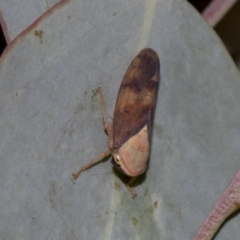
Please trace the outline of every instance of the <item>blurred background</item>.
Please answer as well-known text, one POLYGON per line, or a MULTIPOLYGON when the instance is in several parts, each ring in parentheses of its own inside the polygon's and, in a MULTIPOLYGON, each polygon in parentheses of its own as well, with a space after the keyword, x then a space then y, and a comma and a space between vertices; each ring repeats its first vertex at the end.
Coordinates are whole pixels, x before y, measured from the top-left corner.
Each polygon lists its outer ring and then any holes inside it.
POLYGON ((233 0, 189 0, 188 2, 192 4, 202 15, 203 17, 215 31, 219 36, 239 69, 240 69, 240 2, 233 0))
MULTIPOLYGON (((240 9, 240 1, 234 0, 189 0, 188 2, 199 12, 208 23, 217 33, 239 69, 240 69, 240 9)), ((3 28, 2 27, 3 23, 0 23, 0 56, 6 47, 7 43, 3 28)))

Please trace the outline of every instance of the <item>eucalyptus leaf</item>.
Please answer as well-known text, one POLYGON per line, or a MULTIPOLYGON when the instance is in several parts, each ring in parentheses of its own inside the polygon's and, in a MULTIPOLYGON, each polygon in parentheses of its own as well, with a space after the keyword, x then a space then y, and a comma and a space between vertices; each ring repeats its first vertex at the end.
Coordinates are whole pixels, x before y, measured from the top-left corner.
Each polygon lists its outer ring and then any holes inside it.
MULTIPOLYGON (((194 9, 184 1, 168 0, 151 1, 135 0, 113 1, 99 0, 85 1, 74 0, 58 5, 15 39, 2 56, 0 64, 0 157, 1 161, 0 176, 0 239, 120 239, 153 239, 175 240, 191 239, 239 167, 240 143, 240 84, 239 73, 217 36, 194 9), (104 161, 82 173, 75 182, 70 175, 98 154, 107 149, 108 139, 104 131, 99 99, 95 90, 100 86, 103 90, 108 118, 112 118, 116 98, 122 78, 133 57, 144 47, 151 47, 159 54, 161 65, 161 83, 159 88, 152 141, 152 148, 148 171, 133 185, 138 196, 133 200, 124 185, 126 179, 112 168, 110 161, 104 161)), ((235 216, 218 233, 216 240, 234 240, 240 238, 239 216, 235 216)))

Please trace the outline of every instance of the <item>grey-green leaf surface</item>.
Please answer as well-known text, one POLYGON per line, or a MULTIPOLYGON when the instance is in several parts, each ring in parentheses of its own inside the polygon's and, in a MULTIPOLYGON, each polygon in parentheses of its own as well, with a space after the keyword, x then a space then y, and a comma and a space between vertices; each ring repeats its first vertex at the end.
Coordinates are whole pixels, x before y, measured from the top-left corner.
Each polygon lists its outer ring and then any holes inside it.
MULTIPOLYGON (((194 9, 183 1, 138 1, 134 0, 114 1, 99 0, 87 1, 72 0, 54 8, 18 37, 6 50, 0 62, 0 157, 1 161, 0 176, 0 231, 1 239, 90 239, 160 239, 168 240, 191 239, 206 216, 240 166, 240 125, 240 81, 238 72, 217 36, 194 9), (133 201, 123 183, 124 179, 113 171, 110 161, 105 161, 82 173, 76 181, 72 181, 71 174, 98 154, 107 149, 107 138, 103 128, 100 104, 95 89, 101 85, 105 97, 107 116, 111 119, 119 86, 122 78, 131 61, 143 47, 150 47, 159 53, 161 64, 161 80, 156 107, 150 164, 146 173, 133 185, 138 195, 133 201)), ((223 226, 215 240, 234 240, 239 238, 239 215, 223 226)))
MULTIPOLYGON (((3 29, 5 37, 8 43, 12 41, 21 31, 31 24, 48 9, 61 0, 22 0, 20 1, 16 0, 1 0, 0 3, 0 10, 1 8, 0 16, 1 26, 3 29)), ((63 0, 61 1, 65 1, 67 0, 63 0)))

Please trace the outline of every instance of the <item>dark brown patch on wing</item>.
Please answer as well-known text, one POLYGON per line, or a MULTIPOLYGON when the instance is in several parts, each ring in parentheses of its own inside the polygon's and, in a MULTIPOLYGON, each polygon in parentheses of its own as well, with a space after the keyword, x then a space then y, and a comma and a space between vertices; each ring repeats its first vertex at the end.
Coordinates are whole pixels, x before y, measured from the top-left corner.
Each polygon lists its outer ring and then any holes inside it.
POLYGON ((125 142, 131 137, 140 131, 146 123, 148 126, 149 136, 151 136, 152 123, 153 113, 155 105, 157 91, 159 79, 159 75, 160 65, 158 56, 156 52, 150 48, 146 48, 141 51, 133 60, 127 70, 120 87, 117 99, 116 104, 113 121, 113 144, 114 149, 118 149, 125 142))

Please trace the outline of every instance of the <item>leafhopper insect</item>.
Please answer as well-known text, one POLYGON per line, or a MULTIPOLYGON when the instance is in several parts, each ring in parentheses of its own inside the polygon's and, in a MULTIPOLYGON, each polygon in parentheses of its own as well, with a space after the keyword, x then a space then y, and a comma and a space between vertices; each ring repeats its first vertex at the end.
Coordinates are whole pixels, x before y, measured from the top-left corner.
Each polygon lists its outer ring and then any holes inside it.
POLYGON ((75 179, 84 171, 107 156, 112 155, 112 164, 123 173, 131 178, 129 182, 126 185, 133 198, 137 195, 131 187, 132 182, 147 169, 148 161, 149 157, 152 131, 153 119, 155 105, 159 80, 160 63, 157 53, 153 50, 149 48, 145 48, 133 59, 124 76, 118 93, 112 124, 108 123, 106 119, 105 106, 103 95, 100 86, 97 90, 100 96, 103 120, 105 129, 109 137, 109 149, 93 159, 87 164, 81 168, 73 176, 75 179))

